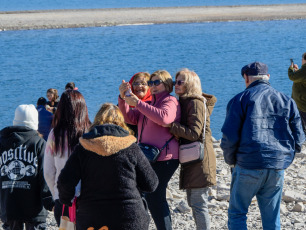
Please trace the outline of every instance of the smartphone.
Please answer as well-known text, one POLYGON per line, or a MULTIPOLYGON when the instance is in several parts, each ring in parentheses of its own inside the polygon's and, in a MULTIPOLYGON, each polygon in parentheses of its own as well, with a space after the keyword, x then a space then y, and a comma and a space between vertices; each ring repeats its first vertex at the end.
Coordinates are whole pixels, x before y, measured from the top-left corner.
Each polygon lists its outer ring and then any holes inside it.
POLYGON ((125 96, 130 97, 132 92, 131 89, 129 89, 125 92, 125 96))
POLYGON ((293 59, 290 59, 291 64, 294 65, 293 59))

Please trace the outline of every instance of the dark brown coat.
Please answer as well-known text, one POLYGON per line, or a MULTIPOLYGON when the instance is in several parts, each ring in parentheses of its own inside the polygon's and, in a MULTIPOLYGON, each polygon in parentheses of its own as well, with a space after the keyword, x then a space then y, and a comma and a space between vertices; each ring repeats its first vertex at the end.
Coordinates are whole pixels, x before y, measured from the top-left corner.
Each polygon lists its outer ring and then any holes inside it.
MULTIPOLYGON (((183 166, 181 166, 180 179, 180 189, 195 188, 201 188, 214 185, 216 184, 216 159, 213 147, 212 136, 210 125, 210 116, 217 100, 215 96, 203 93, 203 95, 206 99, 207 111, 205 133, 205 143, 204 160, 201 162, 183 166)), ((204 106, 203 99, 197 96, 190 96, 186 97, 180 97, 179 100, 181 108, 181 123, 176 122, 172 123, 170 130, 172 134, 180 138, 180 144, 187 144, 193 142, 202 140, 204 121, 204 106)))

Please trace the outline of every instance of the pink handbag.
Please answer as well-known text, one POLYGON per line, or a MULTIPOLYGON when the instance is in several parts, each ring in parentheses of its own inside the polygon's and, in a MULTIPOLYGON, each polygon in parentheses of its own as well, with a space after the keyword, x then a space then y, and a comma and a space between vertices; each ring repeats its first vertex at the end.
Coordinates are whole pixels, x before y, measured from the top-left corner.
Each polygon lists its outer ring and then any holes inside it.
POLYGON ((75 230, 76 228, 76 196, 74 199, 71 207, 69 207, 69 217, 63 216, 65 205, 63 205, 62 217, 61 218, 59 230, 75 230))
POLYGON ((179 150, 179 160, 182 165, 186 165, 189 164, 203 161, 204 157, 204 148, 205 138, 206 118, 206 103, 204 99, 204 120, 203 133, 203 137, 202 141, 199 141, 193 142, 189 144, 180 145, 179 150))

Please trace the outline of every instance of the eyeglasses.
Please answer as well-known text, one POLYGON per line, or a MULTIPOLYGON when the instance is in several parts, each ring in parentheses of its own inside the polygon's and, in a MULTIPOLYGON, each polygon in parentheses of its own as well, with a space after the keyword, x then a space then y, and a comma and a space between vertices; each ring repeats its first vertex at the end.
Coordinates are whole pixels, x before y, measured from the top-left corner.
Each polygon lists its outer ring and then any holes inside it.
POLYGON ((184 84, 185 81, 177 80, 179 81, 174 81, 173 84, 175 84, 176 86, 176 84, 180 86, 180 85, 184 84))
POLYGON ((134 86, 145 86, 149 85, 145 82, 135 82, 131 84, 134 86))
POLYGON ((154 86, 152 85, 157 86, 159 85, 164 82, 161 80, 155 80, 153 81, 148 81, 147 83, 149 87, 150 87, 154 86))

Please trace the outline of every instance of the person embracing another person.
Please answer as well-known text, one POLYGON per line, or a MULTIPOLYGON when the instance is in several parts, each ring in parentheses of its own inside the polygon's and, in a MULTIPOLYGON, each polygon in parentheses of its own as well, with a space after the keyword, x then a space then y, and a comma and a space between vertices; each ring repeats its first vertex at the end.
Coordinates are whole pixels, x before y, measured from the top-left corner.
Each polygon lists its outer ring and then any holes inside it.
POLYGON ((172 229, 171 216, 168 204, 166 198, 166 189, 169 181, 179 165, 178 156, 179 145, 177 141, 169 131, 169 129, 163 126, 171 123, 175 121, 180 121, 180 115, 181 113, 180 106, 176 98, 170 95, 173 89, 173 83, 171 75, 166 70, 159 70, 150 75, 150 80, 147 82, 152 95, 152 102, 145 102, 141 100, 131 92, 129 97, 125 95, 130 88, 129 84, 123 81, 119 88, 120 92, 118 100, 119 107, 123 114, 126 123, 137 125, 138 131, 138 142, 152 145, 160 149, 165 147, 161 152, 156 162, 152 164, 152 166, 159 179, 159 184, 156 190, 152 193, 147 193, 144 195, 153 219, 158 230, 172 229), (130 106, 134 106, 135 108, 131 110, 130 106))
POLYGON ((181 165, 180 178, 180 189, 186 189, 188 205, 192 208, 193 215, 197 230, 206 230, 210 229, 210 218, 208 208, 209 186, 212 186, 216 184, 216 159, 213 147, 212 136, 210 125, 210 116, 217 99, 212 95, 202 93, 201 82, 199 77, 195 72, 188 69, 183 69, 176 73, 175 92, 179 97, 179 101, 182 113, 180 122, 176 121, 168 125, 172 134, 179 138, 179 143, 182 145, 198 141, 202 142, 204 145, 204 159, 200 161, 181 165), (203 134, 205 138, 203 142, 203 134))

